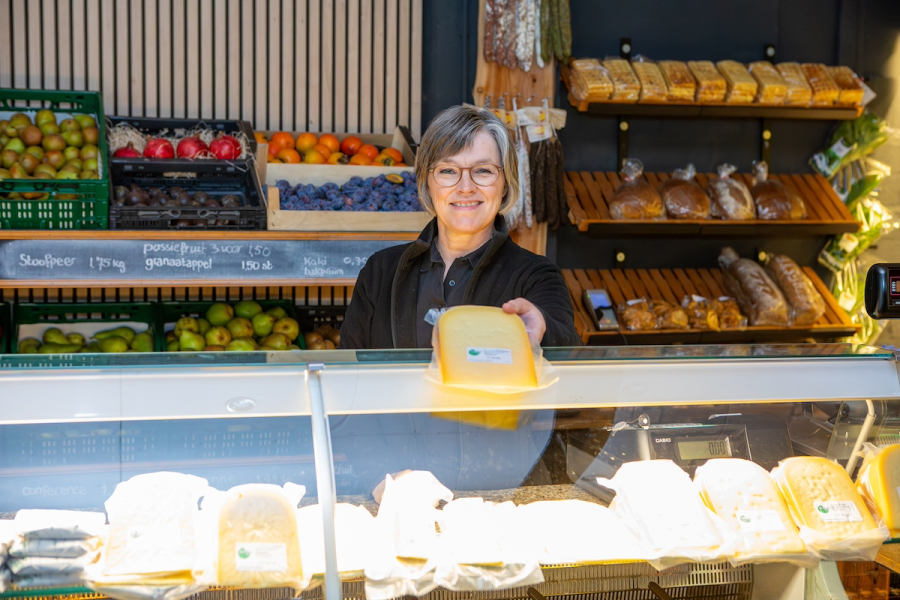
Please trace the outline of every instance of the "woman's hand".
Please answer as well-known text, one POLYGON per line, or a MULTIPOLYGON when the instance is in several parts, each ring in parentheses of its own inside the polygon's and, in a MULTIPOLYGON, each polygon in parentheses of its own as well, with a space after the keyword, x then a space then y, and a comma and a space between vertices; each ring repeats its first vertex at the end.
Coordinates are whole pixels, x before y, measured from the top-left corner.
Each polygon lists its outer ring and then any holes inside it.
POLYGON ((546 331, 546 323, 542 313, 539 308, 529 301, 523 298, 519 298, 508 301, 501 307, 506 313, 518 315, 523 320, 531 342, 539 346, 546 331))

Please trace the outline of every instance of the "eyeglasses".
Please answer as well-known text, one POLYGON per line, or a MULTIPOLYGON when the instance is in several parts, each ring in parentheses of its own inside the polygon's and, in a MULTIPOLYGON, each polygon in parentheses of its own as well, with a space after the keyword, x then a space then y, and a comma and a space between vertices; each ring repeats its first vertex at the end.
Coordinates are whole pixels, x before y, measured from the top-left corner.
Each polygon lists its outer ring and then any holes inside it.
POLYGON ((465 168, 447 164, 441 164, 429 170, 433 175, 436 182, 443 187, 452 187, 458 184, 461 179, 463 171, 468 171, 473 182, 480 187, 487 187, 496 182, 503 168, 492 164, 483 164, 465 168))

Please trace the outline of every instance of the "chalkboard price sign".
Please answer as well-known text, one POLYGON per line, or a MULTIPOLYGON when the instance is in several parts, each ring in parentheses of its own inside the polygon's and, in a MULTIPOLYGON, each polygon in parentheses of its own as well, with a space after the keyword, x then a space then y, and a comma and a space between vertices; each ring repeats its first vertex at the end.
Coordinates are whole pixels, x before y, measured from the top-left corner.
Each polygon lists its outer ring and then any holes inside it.
POLYGON ((204 240, 184 241, 162 240, 0 240, 0 280, 45 280, 62 281, 106 279, 119 281, 156 280, 162 281, 207 280, 225 281, 246 279, 295 281, 305 279, 332 280, 351 280, 356 278, 370 256, 379 250, 398 244, 398 241, 368 241, 300 240, 290 241, 204 240))

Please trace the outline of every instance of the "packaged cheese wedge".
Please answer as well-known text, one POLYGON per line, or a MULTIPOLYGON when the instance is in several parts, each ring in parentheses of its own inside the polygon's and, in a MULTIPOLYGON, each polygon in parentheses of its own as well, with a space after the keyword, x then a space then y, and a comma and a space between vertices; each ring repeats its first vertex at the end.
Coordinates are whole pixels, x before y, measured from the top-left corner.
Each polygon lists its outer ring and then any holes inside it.
POLYGON ((893 444, 883 448, 879 448, 867 443, 866 447, 866 457, 857 480, 857 490, 863 498, 883 521, 893 538, 900 537, 900 444, 893 444))
POLYGON ((751 562, 788 562, 809 568, 813 567, 820 561, 808 552, 791 517, 782 495, 766 470, 751 461, 740 459, 712 459, 695 471, 694 482, 705 504, 730 527, 736 536, 735 556, 731 561, 734 566, 751 562))
MULTIPOLYGON (((335 507, 335 528, 338 569, 342 577, 362 577, 367 562, 374 551, 373 541, 374 535, 374 516, 363 507, 345 503, 338 503, 335 507)), ((302 560, 304 573, 308 575, 323 575, 325 570, 323 522, 321 504, 302 507, 297 512, 298 531, 303 544, 302 560)))
POLYGON ((733 537, 721 521, 704 504, 697 493, 689 476, 671 460, 650 460, 625 463, 611 479, 597 478, 598 483, 615 491, 616 495, 610 507, 639 538, 650 554, 649 561, 658 570, 689 561, 699 562, 733 558, 733 537))
POLYGON ((854 560, 873 561, 883 541, 889 537, 888 529, 875 523, 849 476, 838 464, 821 457, 792 457, 781 462, 772 472, 772 477, 784 496, 792 517, 800 529, 800 535, 810 551, 825 560, 850 561, 854 560))

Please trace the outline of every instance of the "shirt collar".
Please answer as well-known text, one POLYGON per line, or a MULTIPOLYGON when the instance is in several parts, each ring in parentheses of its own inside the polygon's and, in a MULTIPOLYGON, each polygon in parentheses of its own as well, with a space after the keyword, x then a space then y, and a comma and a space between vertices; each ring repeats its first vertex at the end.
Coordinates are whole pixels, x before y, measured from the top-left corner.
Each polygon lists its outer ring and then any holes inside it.
MULTIPOLYGON (((423 263, 419 272, 425 272, 429 270, 436 264, 444 265, 443 257, 440 254, 437 242, 438 237, 436 233, 430 242, 430 251, 423 254, 423 263)), ((495 228, 490 238, 481 246, 467 255, 460 257, 460 259, 468 262, 471 269, 474 269, 481 260, 494 239, 505 234, 495 228)))

